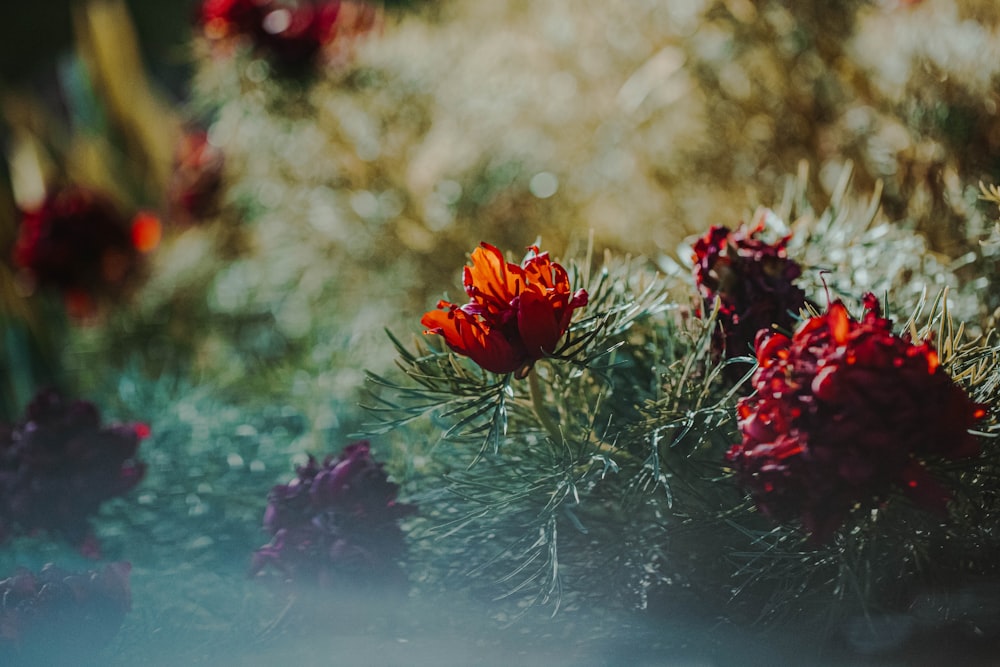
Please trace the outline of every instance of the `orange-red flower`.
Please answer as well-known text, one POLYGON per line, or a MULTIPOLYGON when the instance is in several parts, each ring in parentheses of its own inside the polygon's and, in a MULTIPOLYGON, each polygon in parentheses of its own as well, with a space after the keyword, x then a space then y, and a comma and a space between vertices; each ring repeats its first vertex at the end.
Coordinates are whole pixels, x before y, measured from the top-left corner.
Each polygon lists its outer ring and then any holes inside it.
POLYGON ((572 291, 566 270, 534 246, 529 247, 532 254, 520 265, 507 263, 498 248, 482 242, 471 256, 472 266, 464 269, 464 288, 471 300, 463 306, 444 301, 438 302, 438 309, 427 312, 420 321, 427 329, 426 333, 442 335, 451 350, 469 357, 484 369, 496 373, 518 372, 524 375, 536 360, 553 353, 558 342, 568 329, 574 309, 587 305, 588 295, 584 289, 572 291))

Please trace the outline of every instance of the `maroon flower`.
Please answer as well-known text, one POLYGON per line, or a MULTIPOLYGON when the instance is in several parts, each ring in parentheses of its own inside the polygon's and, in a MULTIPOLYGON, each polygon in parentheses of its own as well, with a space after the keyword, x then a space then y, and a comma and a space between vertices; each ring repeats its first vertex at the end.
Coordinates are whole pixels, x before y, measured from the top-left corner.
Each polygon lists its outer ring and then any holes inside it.
POLYGON ((134 243, 130 222, 106 196, 80 187, 70 187, 50 194, 38 208, 24 212, 14 251, 14 262, 22 268, 31 283, 57 289, 63 294, 71 314, 81 316, 93 313, 96 299, 120 294, 137 271, 140 254, 134 243))
POLYGON ((498 248, 482 242, 471 256, 472 266, 464 268, 464 287, 471 301, 462 306, 440 300, 437 310, 426 312, 421 321, 427 328, 426 333, 441 335, 452 350, 469 357, 483 368, 494 373, 527 372, 535 361, 552 353, 569 326, 574 310, 588 304, 588 293, 582 289, 572 291, 566 270, 534 246, 530 248, 533 254, 521 265, 506 262, 498 248))
POLYGON ((892 333, 890 321, 878 315, 879 301, 871 294, 865 296, 865 314, 860 322, 851 318, 842 302, 833 303, 826 313, 803 322, 791 338, 779 333, 760 332, 756 347, 759 366, 752 381, 757 393, 740 401, 737 408, 742 441, 727 452, 740 484, 749 490, 761 511, 781 522, 798 518, 807 532, 820 541, 832 534, 853 507, 872 508, 887 500, 892 492, 900 491, 919 507, 942 512, 950 496, 925 467, 925 462, 966 458, 978 455, 979 443, 968 431, 985 413, 942 369, 930 342, 916 343, 892 333))
POLYGON ((348 445, 338 457, 328 456, 321 465, 311 456, 306 465, 298 467, 296 478, 286 485, 272 487, 262 525, 273 537, 270 543, 255 552, 250 574, 258 574, 270 565, 290 579, 302 582, 308 580, 318 581, 322 585, 345 583, 391 581, 401 575, 397 562, 405 550, 405 540, 398 520, 416 511, 413 506, 396 502, 398 486, 389 481, 382 465, 371 458, 368 441, 348 445))
POLYGON ((174 168, 169 187, 169 195, 171 212, 174 218, 190 222, 203 219, 216 212, 224 162, 222 151, 209 142, 207 132, 200 130, 185 133, 176 151, 174 161, 174 168))
POLYGON ((140 424, 101 426, 99 412, 93 404, 85 401, 68 401, 54 391, 48 390, 38 394, 28 407, 25 419, 12 427, 0 430, 0 542, 16 535, 47 531, 60 534, 76 545, 88 556, 98 556, 98 547, 88 521, 105 500, 128 493, 142 478, 146 468, 136 457, 139 441, 149 434, 148 426, 140 424))
POLYGON ((792 282, 801 275, 801 267, 786 256, 786 247, 790 237, 786 236, 772 245, 756 237, 765 228, 762 222, 749 231, 739 230, 732 232, 726 227, 714 226, 694 245, 694 276, 706 310, 712 310, 717 297, 720 302, 718 325, 713 342, 716 352, 731 358, 749 353, 758 330, 774 327, 787 331, 794 327, 798 313, 805 303, 804 291, 792 282))
POLYGON ((36 574, 22 568, 11 577, 0 580, 0 665, 52 665, 89 664, 119 630, 125 615, 131 608, 129 577, 131 566, 125 562, 107 564, 102 570, 77 573, 66 572, 50 564, 36 574))

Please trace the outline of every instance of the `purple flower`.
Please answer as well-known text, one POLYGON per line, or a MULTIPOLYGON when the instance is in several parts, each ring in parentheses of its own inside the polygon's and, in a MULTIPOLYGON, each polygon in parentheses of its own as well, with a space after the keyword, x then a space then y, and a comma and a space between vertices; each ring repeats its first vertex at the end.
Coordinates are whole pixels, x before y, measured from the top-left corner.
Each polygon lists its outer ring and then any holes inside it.
POLYGON ((44 531, 61 534, 88 555, 97 556, 99 551, 88 520, 106 500, 127 493, 142 479, 146 467, 136 457, 140 440, 150 433, 144 424, 101 426, 99 412, 93 404, 85 401, 68 401, 55 391, 46 390, 39 393, 28 406, 24 420, 18 424, 0 429, 0 542, 19 534, 28 534, 44 531))
POLYGON ((272 487, 262 525, 272 537, 271 543, 255 551, 250 574, 257 574, 270 567, 280 571, 286 578, 300 581, 315 580, 324 586, 342 579, 351 582, 389 580, 400 576, 397 562, 405 550, 405 539, 398 520, 416 511, 412 505, 397 503, 398 485, 389 481, 382 464, 372 460, 368 441, 348 445, 338 457, 328 456, 321 465, 312 457, 296 470, 296 478, 285 485, 272 487))
POLYGON ((12 576, 0 581, 0 664, 53 665, 88 663, 118 631, 126 613, 131 609, 131 596, 129 583, 130 563, 116 562, 107 565, 99 571, 67 572, 49 564, 36 574, 21 568, 12 576))

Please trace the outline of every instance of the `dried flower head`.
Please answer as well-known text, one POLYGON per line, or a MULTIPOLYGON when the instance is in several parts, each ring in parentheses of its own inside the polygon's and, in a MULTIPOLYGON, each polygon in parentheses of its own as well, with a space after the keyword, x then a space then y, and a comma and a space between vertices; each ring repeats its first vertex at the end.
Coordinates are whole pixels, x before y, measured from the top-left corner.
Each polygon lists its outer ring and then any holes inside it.
POLYGON ((804 291, 793 283, 801 274, 801 266, 787 257, 786 247, 790 237, 784 237, 772 245, 757 237, 765 228, 762 220, 753 229, 732 231, 725 227, 714 226, 694 244, 694 277, 706 309, 710 311, 719 298, 718 330, 713 342, 717 353, 730 357, 742 356, 750 351, 759 330, 774 327, 787 331, 794 327, 797 313, 805 304, 804 291))
POLYGON ((93 404, 85 401, 68 401, 55 391, 47 390, 38 394, 29 405, 23 421, 0 431, 0 542, 16 535, 47 531, 62 535, 90 556, 98 556, 98 547, 88 520, 105 501, 128 492, 142 479, 146 466, 137 459, 138 442, 150 432, 144 424, 101 426, 99 412, 93 404))
POLYGON ((131 595, 129 583, 130 564, 122 561, 107 565, 99 571, 67 572, 49 564, 36 574, 24 569, 0 581, 0 664, 46 665, 88 664, 119 630, 125 615, 131 608, 131 595))
POLYGON ((30 283, 60 290, 72 315, 87 315, 93 311, 97 299, 116 296, 124 290, 137 271, 140 253, 134 244, 130 222, 107 196, 81 187, 70 187, 50 193, 39 207, 24 212, 14 251, 14 261, 25 273, 30 283))
POLYGON ((306 465, 297 468, 296 478, 287 484, 272 487, 263 521, 263 528, 272 536, 271 542, 255 552, 250 573, 256 574, 271 566, 289 579, 299 581, 317 581, 322 585, 348 583, 390 581, 400 575, 397 561, 405 552, 405 540, 398 520, 416 511, 413 506, 396 502, 398 486, 389 481, 382 464, 372 459, 368 442, 362 441, 347 446, 339 456, 328 456, 321 465, 311 456, 306 465))
POLYGON ((582 289, 572 291, 566 270, 532 245, 531 254, 521 265, 506 262, 498 248, 482 242, 471 256, 472 266, 464 269, 464 288, 471 302, 461 306, 444 301, 438 302, 438 309, 426 313, 420 322, 427 327, 426 333, 442 335, 451 350, 469 357, 484 369, 496 373, 518 372, 521 376, 528 372, 535 361, 554 352, 558 342, 568 329, 574 310, 588 304, 588 293, 582 289))
POLYGON ((841 302, 832 303, 827 313, 804 321, 791 338, 779 333, 761 332, 756 345, 759 367, 752 380, 757 393, 740 401, 737 408, 742 441, 727 452, 740 483, 749 490, 762 512, 780 521, 798 518, 814 539, 823 540, 836 530, 853 507, 874 508, 897 490, 922 508, 943 512, 950 495, 931 475, 924 463, 972 457, 979 453, 978 440, 968 431, 986 412, 955 384, 939 364, 937 354, 929 341, 916 344, 891 332, 891 321, 880 316, 878 300, 868 293, 862 321, 853 320, 841 302))

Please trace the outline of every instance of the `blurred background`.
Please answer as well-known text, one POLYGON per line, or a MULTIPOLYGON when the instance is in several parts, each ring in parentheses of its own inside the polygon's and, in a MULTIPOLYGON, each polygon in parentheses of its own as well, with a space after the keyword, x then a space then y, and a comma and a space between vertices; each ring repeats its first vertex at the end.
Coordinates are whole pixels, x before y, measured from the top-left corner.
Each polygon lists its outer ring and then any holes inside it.
MULTIPOLYGON (((859 198, 880 192, 884 220, 923 233, 930 249, 950 262, 978 252, 992 229, 991 205, 979 201, 980 185, 998 177, 996 14, 990 3, 968 0, 813 3, 722 1, 569 4, 418 2, 381 7, 318 62, 282 64, 268 43, 210 35, 198 3, 130 3, 104 0, 19 10, 5 26, 2 50, 4 173, 2 256, 12 257, 20 213, 57 187, 79 184, 109 195, 129 218, 142 209, 158 216, 164 239, 109 307, 88 313, 84 330, 70 326, 74 359, 54 359, 67 348, 47 342, 36 324, 30 345, 49 345, 33 363, 44 377, 82 363, 84 351, 118 367, 135 351, 146 365, 165 355, 218 377, 224 366, 245 365, 248 356, 331 355, 358 342, 357 358, 384 359, 358 332, 389 324, 385 311, 412 318, 456 285, 457 268, 480 239, 515 250, 537 241, 562 256, 593 234, 596 246, 650 258, 676 257, 680 241, 712 224, 739 225, 758 206, 779 207, 791 177, 806 175, 809 196, 820 210, 848 166, 859 198)), ((7 261, 4 311, 29 324, 43 315, 45 295, 7 261)), ((4 411, 10 417, 25 400, 25 390, 6 388, 4 411)), ((346 371, 337 385, 354 386, 357 378, 346 371)))

